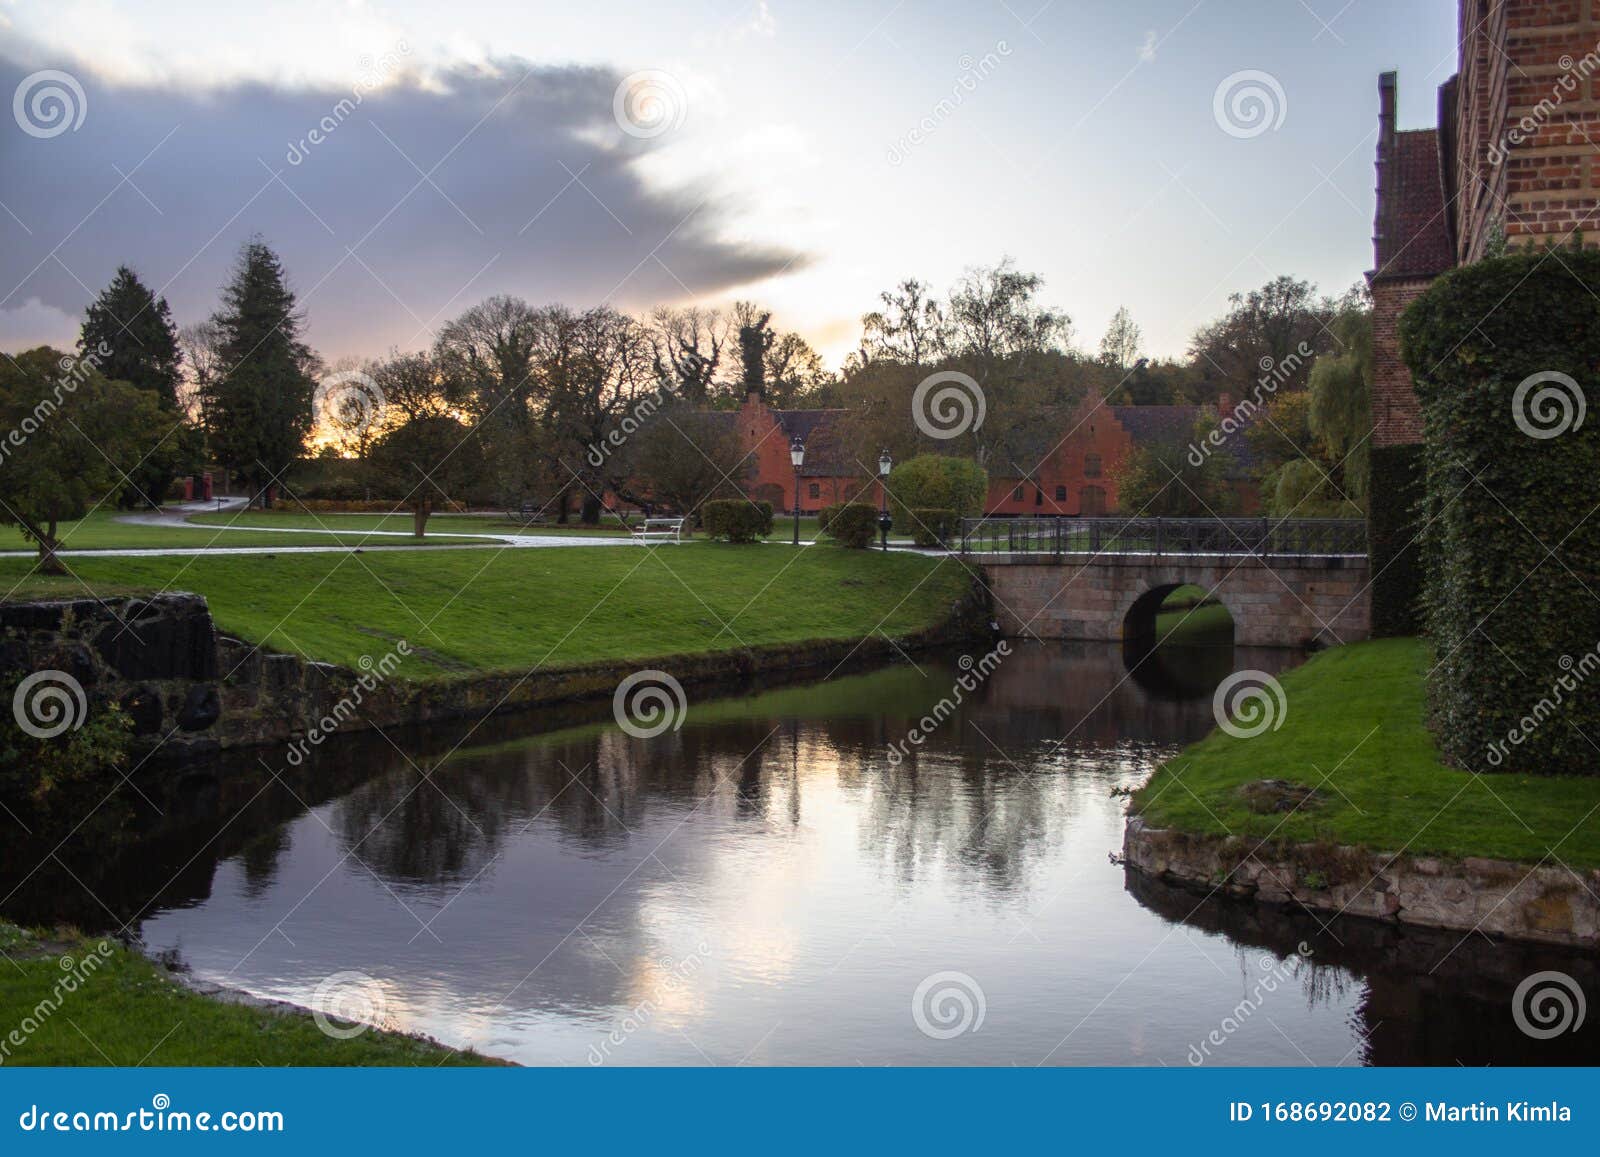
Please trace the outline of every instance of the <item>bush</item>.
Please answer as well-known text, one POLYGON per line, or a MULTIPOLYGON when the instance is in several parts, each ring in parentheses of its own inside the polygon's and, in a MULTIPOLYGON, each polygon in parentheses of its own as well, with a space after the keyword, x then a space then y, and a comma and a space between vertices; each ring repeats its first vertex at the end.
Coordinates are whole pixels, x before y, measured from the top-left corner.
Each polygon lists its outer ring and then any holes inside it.
POLYGON ((951 510, 958 517, 972 517, 982 513, 988 490, 988 478, 984 469, 972 460, 931 454, 923 454, 896 465, 889 476, 888 489, 891 509, 896 525, 904 527, 912 525, 907 512, 921 509, 951 510))
POLYGON ((848 548, 863 549, 871 545, 878 531, 878 512, 872 506, 861 503, 844 503, 824 507, 819 514, 819 529, 826 535, 848 548))
POLYGON ((702 508, 702 521, 705 532, 709 538, 726 540, 732 543, 747 543, 754 542, 769 535, 773 528, 773 509, 770 503, 739 499, 719 500, 706 501, 702 508))
POLYGON ((954 510, 943 508, 916 508, 908 511, 904 521, 897 520, 897 525, 910 534, 915 544, 921 547, 936 547, 945 546, 959 534, 959 518, 954 510))
MULTIPOLYGON (((1444 754, 1457 766, 1529 774, 1600 774, 1600 756, 1585 736, 1600 736, 1600 688, 1581 685, 1600 670, 1600 601, 1591 593, 1600 588, 1600 518, 1590 516, 1600 502, 1600 422, 1576 423, 1583 390, 1600 376, 1600 252, 1500 257, 1454 270, 1439 279, 1403 314, 1400 345, 1415 380, 1424 420, 1424 613, 1440 660, 1429 679, 1430 714, 1444 754)), ((1391 499, 1374 489, 1374 509, 1391 499)))
POLYGON ((1369 493, 1383 496, 1383 501, 1371 503, 1369 517, 1371 626, 1374 637, 1408 636, 1420 633, 1423 580, 1420 544, 1416 541, 1421 527, 1419 511, 1423 501, 1423 462, 1421 445, 1374 447, 1369 454, 1369 493))

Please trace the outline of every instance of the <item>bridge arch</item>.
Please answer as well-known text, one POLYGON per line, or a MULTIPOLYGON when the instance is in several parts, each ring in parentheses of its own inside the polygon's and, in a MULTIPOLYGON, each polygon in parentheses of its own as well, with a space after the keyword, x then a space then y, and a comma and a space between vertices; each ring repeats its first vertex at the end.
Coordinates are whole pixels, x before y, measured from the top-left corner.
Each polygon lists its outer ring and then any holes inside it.
POLYGON ((1166 601, 1174 594, 1186 587, 1191 587, 1202 593, 1207 600, 1222 607, 1227 614, 1229 642, 1231 641, 1237 619, 1234 609, 1229 606, 1224 591, 1214 590, 1190 577, 1182 574, 1150 575, 1148 588, 1141 593, 1137 593, 1122 609, 1121 636, 1124 641, 1136 644, 1154 644, 1157 640, 1157 620, 1166 601))

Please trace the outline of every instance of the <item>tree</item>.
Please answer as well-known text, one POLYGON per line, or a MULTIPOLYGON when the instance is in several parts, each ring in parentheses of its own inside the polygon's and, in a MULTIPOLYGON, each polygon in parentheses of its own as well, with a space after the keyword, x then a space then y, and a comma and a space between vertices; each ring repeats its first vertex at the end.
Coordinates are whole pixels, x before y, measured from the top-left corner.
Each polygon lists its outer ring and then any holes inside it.
POLYGON ((1112 318, 1100 344, 1100 359, 1105 364, 1124 374, 1134 367, 1139 358, 1142 334, 1126 307, 1119 307, 1112 318))
POLYGON ((189 428, 178 400, 183 354, 166 299, 156 298, 129 267, 119 266, 110 285, 88 306, 79 339, 79 356, 94 358, 102 374, 110 380, 122 381, 151 394, 163 414, 168 415, 169 426, 130 472, 117 498, 123 508, 159 506, 173 477, 197 469, 203 452, 197 432, 189 428))
POLYGON ((1231 294, 1229 311, 1221 318, 1198 330, 1191 342, 1191 356, 1210 385, 1210 392, 1204 400, 1213 400, 1220 389, 1239 394, 1250 384, 1269 379, 1275 392, 1299 390, 1305 387, 1313 356, 1333 346, 1326 324, 1339 307, 1337 303, 1317 295, 1315 284, 1282 275, 1248 294, 1231 294))
POLYGON ((75 358, 44 346, 0 362, 0 426, 9 431, 0 442, 0 524, 15 524, 39 548, 39 571, 48 574, 68 573, 57 554, 59 523, 84 516, 90 500, 121 485, 123 475, 161 434, 162 414, 153 394, 121 382, 107 381, 90 358, 75 358))
POLYGON ((720 311, 691 307, 684 309, 661 307, 651 313, 647 325, 657 378, 673 383, 679 396, 696 406, 710 405, 716 391, 719 371, 725 361, 725 352, 732 339, 732 319, 720 311))
POLYGON ((1194 427, 1189 445, 1165 440, 1136 447, 1128 454, 1116 479, 1120 512, 1130 516, 1157 517, 1198 517, 1228 514, 1236 504, 1226 476, 1232 464, 1231 456, 1216 446, 1213 434, 1220 426, 1215 414, 1203 410, 1194 427))
POLYGON ((764 366, 767 393, 772 406, 785 409, 819 404, 821 392, 831 380, 818 353, 796 332, 783 332, 771 343, 765 355, 764 366))
POLYGON ((514 430, 524 429, 531 419, 534 390, 535 355, 541 343, 541 332, 547 319, 521 299, 498 294, 473 307, 440 329, 433 353, 445 388, 452 396, 460 399, 466 412, 481 425, 507 425, 514 430))
POLYGON ((706 501, 717 497, 742 498, 736 482, 745 464, 742 446, 731 414, 698 409, 680 400, 669 400, 660 410, 643 419, 640 430, 628 440, 622 457, 628 477, 626 496, 642 505, 664 504, 667 508, 688 515, 699 510, 706 501))
POLYGON ((374 442, 368 455, 376 489, 388 497, 405 501, 412 511, 415 537, 424 538, 427 520, 440 501, 463 496, 482 479, 483 465, 481 446, 469 427, 450 415, 436 414, 411 417, 390 428, 374 442))
POLYGON ((300 339, 301 319, 279 258, 257 237, 242 248, 231 283, 223 290, 223 307, 214 318, 220 337, 216 375, 202 391, 202 409, 213 452, 270 505, 272 485, 301 454, 314 423, 315 356, 300 339))
POLYGON ((944 354, 949 335, 949 326, 943 306, 932 296, 928 284, 909 277, 893 289, 879 294, 883 309, 863 315, 862 362, 885 359, 916 366, 930 364, 944 354))
POLYGON ((1354 306, 1341 310, 1331 324, 1340 352, 1322 355, 1313 366, 1309 383, 1310 399, 1309 426, 1323 444, 1332 463, 1332 472, 1342 496, 1364 507, 1367 495, 1372 424, 1371 397, 1374 375, 1372 317, 1370 307, 1354 306))
POLYGON ((923 454, 894 465, 889 477, 887 489, 897 525, 911 527, 910 512, 921 509, 941 509, 951 511, 957 519, 981 513, 987 496, 988 476, 981 466, 968 459, 929 454, 923 454))

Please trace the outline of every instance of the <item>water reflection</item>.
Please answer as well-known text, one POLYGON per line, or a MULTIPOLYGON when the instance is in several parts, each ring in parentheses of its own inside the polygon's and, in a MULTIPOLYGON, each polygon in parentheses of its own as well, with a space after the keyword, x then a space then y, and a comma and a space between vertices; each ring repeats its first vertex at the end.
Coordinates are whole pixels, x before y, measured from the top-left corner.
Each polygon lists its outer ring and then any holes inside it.
MULTIPOLYGON (((582 710, 490 722, 459 749, 449 729, 330 745, 295 782, 265 784, 237 772, 174 786, 134 851, 108 870, 76 865, 95 906, 139 916, 150 949, 176 952, 203 977, 304 1003, 326 975, 358 970, 382 987, 391 1024, 529 1063, 647 1063, 1181 1064, 1268 974, 1292 978, 1206 1058, 1224 1064, 1564 1060, 1514 1032, 1491 945, 1459 944, 1433 977, 1421 956, 1391 963, 1368 934, 1332 934, 1130 880, 1107 856, 1121 844, 1122 803, 1112 792, 1139 784, 1159 759, 1211 729, 1209 691, 1234 664, 1275 672, 1295 656, 1247 649, 1195 662, 1159 655, 1160 679, 1110 646, 1018 644, 996 673, 896 762, 886 752, 949 695, 961 670, 954 655, 760 693, 693 698, 684 728, 645 742, 582 710), (931 973, 966 974, 987 1001, 983 1029, 944 1041, 919 1031, 911 996, 931 973), (1440 1031, 1438 1016, 1471 1018, 1471 1031, 1440 1031), (1307 963, 1292 956, 1302 938, 1315 949, 1307 963)), ((36 885, 8 903, 72 903, 70 887, 46 899, 36 885)), ((1517 968, 1557 957, 1518 950, 1517 968)))

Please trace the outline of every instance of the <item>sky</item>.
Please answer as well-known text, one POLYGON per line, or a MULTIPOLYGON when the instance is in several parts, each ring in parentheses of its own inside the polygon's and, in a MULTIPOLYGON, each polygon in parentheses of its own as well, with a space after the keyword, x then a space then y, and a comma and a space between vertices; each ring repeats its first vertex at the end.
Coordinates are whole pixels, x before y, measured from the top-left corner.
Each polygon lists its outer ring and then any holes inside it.
POLYGON ((209 316, 241 244, 258 233, 282 256, 307 318, 306 339, 329 361, 425 347, 442 323, 491 293, 624 309, 759 300, 838 365, 880 292, 913 275, 945 292, 967 268, 1009 257, 1044 279, 1043 299, 1072 316, 1076 345, 1092 350, 1119 305, 1130 309, 1151 356, 1182 356, 1195 328, 1224 311, 1228 296, 1287 272, 1339 293, 1370 268, 1378 72, 1398 68, 1401 128, 1433 126, 1438 86, 1455 71, 1454 4, 1443 0, 866 0, 686 0, 669 4, 381 0, 160 0, 0 0, 0 95, 12 94, 12 117, 0 119, 0 350, 73 343, 86 303, 125 262, 169 300, 179 325, 209 316))

